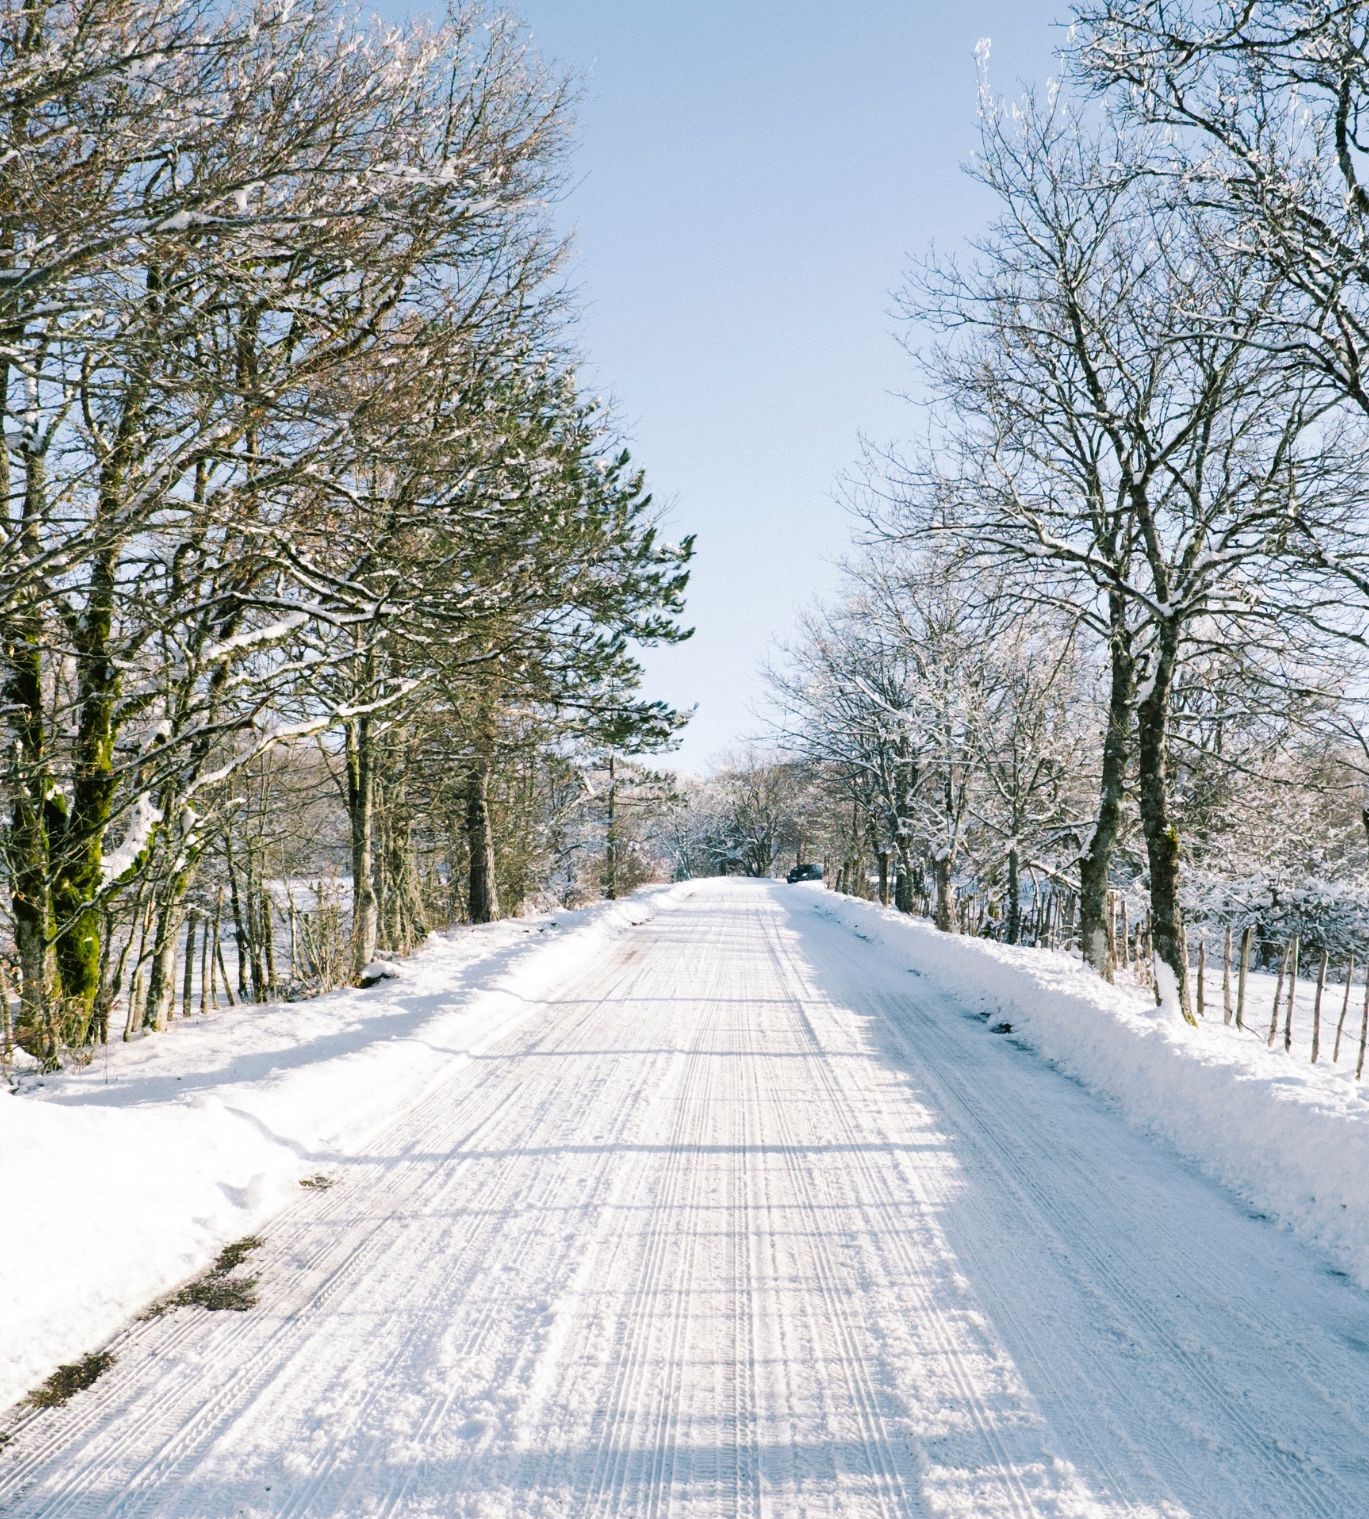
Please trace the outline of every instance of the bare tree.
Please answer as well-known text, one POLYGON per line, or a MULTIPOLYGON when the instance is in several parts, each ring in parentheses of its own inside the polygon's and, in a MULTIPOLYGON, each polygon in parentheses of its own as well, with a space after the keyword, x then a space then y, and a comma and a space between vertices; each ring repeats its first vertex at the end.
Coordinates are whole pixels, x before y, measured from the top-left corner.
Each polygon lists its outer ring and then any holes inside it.
POLYGON ((110 993, 132 956, 144 1023, 162 1027, 174 998, 176 957, 202 863, 221 865, 254 996, 275 982, 262 871, 271 847, 243 848, 234 817, 274 817, 269 795, 301 744, 335 761, 351 831, 354 974, 382 941, 401 946, 421 933, 439 889, 419 868, 408 764, 438 712, 466 746, 467 801, 484 797, 511 709, 564 736, 610 708, 643 732, 669 735, 679 716, 638 696, 633 643, 677 639, 690 543, 661 543, 646 488, 570 371, 567 309, 547 207, 558 181, 570 92, 530 54, 516 22, 473 4, 454 6, 441 24, 358 28, 327 7, 182 8, 151 0, 72 7, 25 2, 0 15, 0 101, 9 133, 0 172, 0 406, 5 424, 0 619, 7 749, 3 843, 28 1035, 48 1048, 104 1036, 110 993))
POLYGON ((1141 819, 1146 842, 1158 994, 1191 1019, 1179 883, 1181 845, 1172 804, 1171 719, 1176 681, 1185 659, 1204 645, 1267 647, 1283 658, 1304 610, 1316 606, 1317 565, 1301 550, 1293 517, 1337 527, 1350 509, 1345 459, 1325 427, 1325 393, 1296 370, 1271 365, 1263 341, 1280 294, 1260 259, 1239 260, 1209 242, 1203 213, 1148 173, 1150 139, 1111 126, 1088 130, 1057 101, 1012 111, 986 103, 983 148, 976 168, 1003 208, 973 267, 927 266, 909 292, 907 309, 953 335, 924 359, 947 416, 944 446, 901 470, 882 518, 888 531, 949 537, 965 564, 1009 567, 1028 598, 1077 617, 1107 652, 1112 672, 1098 817, 1081 869, 1084 945, 1090 960, 1106 971, 1105 890, 1125 782, 1128 732, 1134 737, 1141 819))

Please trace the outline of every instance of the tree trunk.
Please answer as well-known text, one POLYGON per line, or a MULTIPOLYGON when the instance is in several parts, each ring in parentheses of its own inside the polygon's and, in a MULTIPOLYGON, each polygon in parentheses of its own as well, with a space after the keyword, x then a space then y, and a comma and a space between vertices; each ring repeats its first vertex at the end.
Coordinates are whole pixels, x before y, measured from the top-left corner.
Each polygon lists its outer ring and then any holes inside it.
POLYGON ((3 962, 0 962, 0 1069, 7 1069, 14 1052, 14 1032, 8 982, 3 962))
POLYGON ((950 933, 956 933, 956 908, 953 875, 954 860, 948 852, 937 857, 933 863, 936 895, 935 924, 938 929, 950 933))
MULTIPOLYGON (((12 805, 4 850, 21 980, 18 1033, 48 1063, 56 1060, 48 1008, 53 973, 50 955, 51 905, 48 871, 49 845, 47 828, 50 786, 43 702, 43 621, 37 585, 28 586, 18 609, 4 626, 3 651, 6 669, 0 700, 9 711, 12 805)), ((36 563, 43 552, 39 531, 47 488, 42 454, 25 455, 22 519, 17 543, 21 558, 36 563)), ((0 463, 8 476, 8 452, 0 463)))
POLYGON ((608 779, 605 860, 605 897, 609 900, 616 900, 618 892, 618 859, 616 777, 615 757, 611 751, 608 757, 608 779))
MULTIPOLYGON (((249 1000, 250 926, 245 920, 242 899, 233 862, 231 841, 225 836, 225 863, 228 880, 230 909, 233 917, 237 962, 238 996, 244 1004, 249 1000)), ((229 985, 225 971, 225 987, 229 985)))
POLYGON ((1005 942, 1010 945, 1018 945, 1021 934, 1021 909, 1019 852, 1015 843, 1008 852, 1007 875, 1005 929, 1005 942))
POLYGON ((1098 813, 1092 834, 1080 861, 1080 945, 1085 961, 1109 981, 1115 973, 1115 961, 1109 939, 1107 918, 1110 864, 1121 822, 1129 743, 1129 727, 1134 694, 1134 666, 1125 619, 1127 610, 1121 597, 1110 598, 1110 688, 1100 776, 1098 813))
POLYGON ((243 907, 251 954, 250 970, 253 1001, 259 1003, 267 1001, 267 980, 261 932, 262 925, 260 912, 259 873, 257 863, 249 850, 244 876, 244 890, 243 907))
POLYGON ((99 989, 100 928, 98 898, 102 883, 103 841, 114 793, 113 757, 119 674, 110 650, 115 593, 115 553, 111 548, 96 558, 76 649, 78 721, 69 807, 58 807, 49 821, 55 853, 52 887, 55 959, 64 1000, 79 1019, 91 1015, 99 989))
POLYGON ((1168 764, 1168 717, 1175 660, 1172 629, 1162 629, 1153 656, 1155 663, 1150 691, 1138 707, 1137 743, 1140 814, 1150 873, 1150 932, 1157 1000, 1162 1005, 1173 1005, 1187 1023, 1196 1024, 1191 1002, 1186 944, 1179 899, 1180 869, 1180 840, 1170 807, 1168 764))
POLYGON ((206 1014, 209 1009, 209 993, 211 974, 211 963, 210 953, 212 945, 211 927, 208 918, 203 918, 201 924, 201 937, 199 970, 200 980, 198 1006, 201 1014, 206 1014))
POLYGON ((100 905, 104 837, 115 791, 114 753, 117 705, 123 684, 112 645, 122 538, 118 524, 129 471, 140 441, 146 379, 140 372, 133 375, 123 397, 113 446, 101 467, 97 515, 104 528, 104 544, 91 559, 85 603, 73 635, 76 670, 77 727, 69 808, 53 800, 49 819, 50 849, 61 838, 52 873, 52 900, 55 961, 65 1003, 74 1016, 75 1035, 85 1042, 100 990, 100 905))
POLYGON ((274 998, 277 991, 277 972, 275 958, 274 933, 274 916, 270 892, 264 886, 260 893, 260 929, 259 940, 262 948, 265 976, 265 988, 268 998, 274 998))
POLYGON ((197 919, 193 911, 187 915, 184 951, 183 978, 181 1006, 181 1016, 188 1019, 191 1015, 195 964, 197 919))
POLYGON ((42 700, 42 661, 37 635, 20 630, 6 635, 6 653, 9 670, 3 693, 14 735, 13 799, 5 850, 16 950, 21 975, 19 1025, 21 1040, 48 1039, 49 952, 50 902, 47 871, 48 848, 45 801, 48 785, 42 700))
POLYGON ((175 967, 178 943, 186 915, 186 899, 194 876, 197 854, 189 840, 177 837, 173 843, 182 860, 180 868, 171 870, 162 890, 157 918, 156 936, 149 981, 145 1027, 163 1030, 174 1013, 175 989, 175 967))
POLYGON ((175 975, 177 949, 184 913, 184 896, 172 887, 165 892, 156 919, 154 945, 152 950, 143 1027, 163 1032, 174 1011, 175 975))
POLYGON ((900 840, 897 846, 898 858, 894 895, 896 908, 899 912, 912 915, 915 910, 915 879, 910 852, 905 842, 900 840))
POLYGON ((92 1026, 91 1043, 107 1044, 114 998, 114 990, 110 978, 111 960, 114 938, 114 922, 112 913, 107 906, 102 908, 100 984, 92 1026))
POLYGON ((369 717, 363 716, 348 723, 346 729, 347 793, 350 825, 352 894, 351 976, 353 980, 359 980, 366 966, 374 959, 377 943, 379 916, 375 885, 374 831, 375 791, 373 739, 369 717))
POLYGON ((492 830, 489 815, 488 792, 491 765, 487 758, 480 758, 473 763, 468 774, 466 792, 466 830, 469 861, 468 908, 470 920, 474 923, 487 923, 496 920, 499 915, 492 830))

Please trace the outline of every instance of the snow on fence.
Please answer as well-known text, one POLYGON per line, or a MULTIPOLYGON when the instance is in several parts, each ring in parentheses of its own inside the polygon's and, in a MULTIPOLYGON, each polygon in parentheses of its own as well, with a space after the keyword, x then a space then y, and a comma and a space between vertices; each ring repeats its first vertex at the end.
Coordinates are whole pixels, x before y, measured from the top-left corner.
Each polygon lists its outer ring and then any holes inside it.
MULTIPOLYGON (((1363 1079, 1369 1035, 1369 966, 1365 966, 1363 987, 1355 985, 1356 961, 1351 952, 1342 967, 1334 965, 1326 947, 1306 955, 1300 934, 1294 932, 1282 944, 1263 938, 1260 955, 1278 962, 1277 976, 1255 968, 1256 930, 1248 924, 1237 939, 1226 925, 1219 950, 1209 954, 1208 940, 1195 934, 1197 948, 1190 956, 1195 1011, 1200 1019, 1221 1012, 1222 1024, 1317 1064, 1326 1060, 1338 1067, 1343 1057, 1356 1082, 1363 1079)), ((1122 980, 1153 991, 1154 965, 1149 917, 1143 908, 1130 914, 1125 894, 1110 892, 1107 923, 1110 953, 1122 980)), ((1018 947, 1072 953, 1078 950, 1076 896, 1071 890, 1051 888, 1036 892, 1023 914, 1018 947)), ((957 921, 961 934, 1001 942, 1002 916, 984 895, 967 891, 957 902, 957 921)), ((926 896, 915 901, 918 917, 931 918, 932 903, 926 896)))

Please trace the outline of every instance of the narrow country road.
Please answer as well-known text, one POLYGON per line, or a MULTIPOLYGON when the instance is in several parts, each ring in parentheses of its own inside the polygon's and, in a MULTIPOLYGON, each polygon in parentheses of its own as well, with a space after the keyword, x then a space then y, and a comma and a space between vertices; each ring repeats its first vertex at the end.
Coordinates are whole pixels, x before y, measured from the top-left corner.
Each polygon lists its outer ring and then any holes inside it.
POLYGON ((706 883, 617 940, 598 965, 396 1119, 363 1163, 320 1163, 338 1179, 275 1220, 255 1261, 261 1305, 245 1314, 179 1310, 129 1331, 112 1370, 63 1409, 33 1418, 0 1455, 0 1513, 6 1516, 363 1517, 723 1516, 1127 1516, 1362 1519, 1369 1514, 1369 1298, 1096 1100, 824 915, 819 891, 740 882, 706 883))

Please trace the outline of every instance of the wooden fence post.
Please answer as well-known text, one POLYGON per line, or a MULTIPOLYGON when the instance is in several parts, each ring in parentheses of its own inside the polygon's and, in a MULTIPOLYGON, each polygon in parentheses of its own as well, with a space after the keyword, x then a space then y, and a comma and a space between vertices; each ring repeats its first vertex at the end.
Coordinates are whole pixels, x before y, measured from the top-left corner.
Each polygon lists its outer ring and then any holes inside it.
POLYGON ((1366 1047, 1366 1037, 1369 1033, 1369 971, 1367 971, 1365 993, 1362 1016, 1358 1057, 1355 1075, 1357 1080, 1361 1079, 1364 1067, 1366 1047))
POLYGON ((1313 1022, 1313 1032, 1311 1054, 1311 1063, 1317 1063, 1319 1059, 1322 1002, 1328 965, 1328 952, 1324 947, 1321 957, 1314 1003, 1313 1022))
POLYGON ((1253 935, 1253 926, 1248 924, 1242 935, 1238 976, 1237 1008, 1235 1022, 1238 1029, 1243 1029, 1247 981, 1251 946, 1253 935))
POLYGON ((1284 1031, 1284 1045, 1286 1053, 1292 1050, 1292 1028, 1299 961, 1300 935, 1295 933, 1291 945, 1291 952, 1287 1007, 1284 1031))
POLYGON ((1352 952, 1349 958, 1346 973, 1345 991, 1341 1013, 1339 1017, 1333 1049, 1333 1064, 1338 1062, 1343 1029, 1347 1016, 1355 966, 1355 960, 1352 952))
POLYGON ((1223 1025, 1230 1025, 1232 1018, 1232 1011, 1230 966, 1232 949, 1232 935, 1229 923, 1224 929, 1223 952, 1223 1025))
POLYGON ((1286 946, 1281 963, 1275 991, 1268 1038, 1268 1047, 1273 1048, 1277 1037, 1279 1017, 1284 981, 1289 961, 1291 944, 1286 946))

